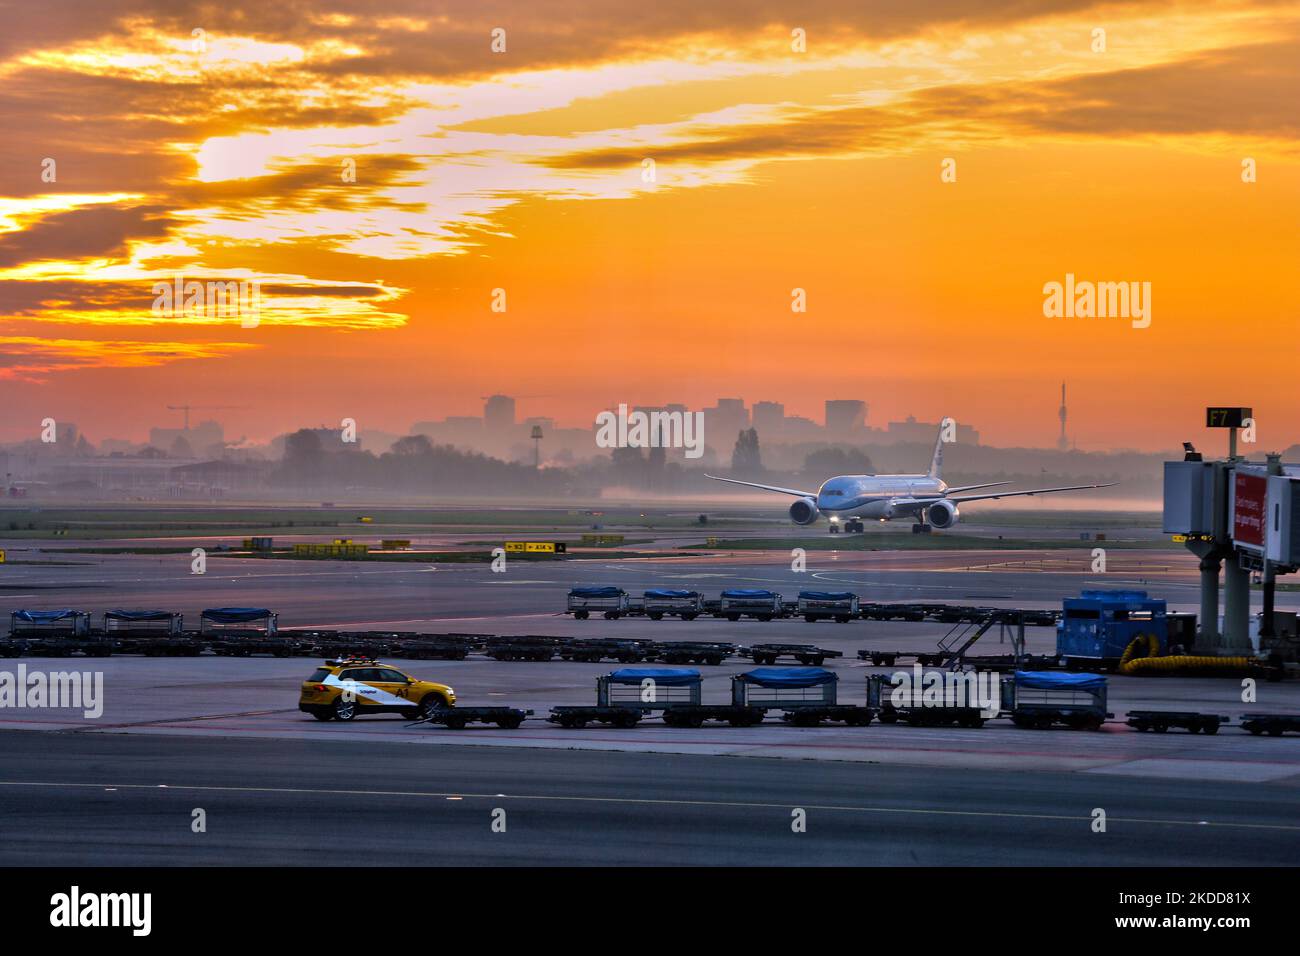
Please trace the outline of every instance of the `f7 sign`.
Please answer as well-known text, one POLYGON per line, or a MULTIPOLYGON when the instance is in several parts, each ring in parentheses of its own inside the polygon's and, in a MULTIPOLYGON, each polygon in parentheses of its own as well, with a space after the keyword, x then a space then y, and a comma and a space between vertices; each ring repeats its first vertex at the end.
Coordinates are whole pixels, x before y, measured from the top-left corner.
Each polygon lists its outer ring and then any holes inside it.
POLYGON ((1237 469, 1234 473, 1232 519, 1232 536, 1235 544, 1263 550, 1265 542, 1267 490, 1267 480, 1265 474, 1254 474, 1237 469))

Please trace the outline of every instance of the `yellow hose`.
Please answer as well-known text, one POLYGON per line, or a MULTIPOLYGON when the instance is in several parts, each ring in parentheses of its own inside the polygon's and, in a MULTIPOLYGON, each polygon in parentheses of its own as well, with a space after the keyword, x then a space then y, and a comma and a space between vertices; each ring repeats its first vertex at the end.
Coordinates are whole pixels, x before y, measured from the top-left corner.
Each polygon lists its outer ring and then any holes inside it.
POLYGON ((1159 653, 1159 640, 1154 634, 1144 633, 1136 636, 1126 648, 1120 660, 1119 669, 1120 673, 1124 674, 1131 673, 1130 669, 1137 661, 1152 658, 1156 658, 1159 653))
POLYGON ((1134 638, 1126 648, 1120 660, 1119 671, 1123 675, 1136 676, 1161 672, 1184 671, 1249 671, 1253 659, 1244 656, 1222 657, 1182 655, 1159 657, 1159 641, 1154 634, 1144 633, 1134 638))
POLYGON ((1132 660, 1120 666, 1120 673, 1132 676, 1137 676, 1159 672, 1186 671, 1225 671, 1242 672, 1250 670, 1252 659, 1245 656, 1223 657, 1180 655, 1164 657, 1145 657, 1132 660))

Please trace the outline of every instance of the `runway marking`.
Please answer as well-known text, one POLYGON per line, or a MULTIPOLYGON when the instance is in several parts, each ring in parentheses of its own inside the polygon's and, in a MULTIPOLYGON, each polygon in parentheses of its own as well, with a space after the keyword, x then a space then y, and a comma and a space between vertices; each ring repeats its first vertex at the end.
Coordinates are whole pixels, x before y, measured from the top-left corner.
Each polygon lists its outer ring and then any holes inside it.
MULTIPOLYGON (((161 784, 76 783, 35 781, 0 781, 0 787, 86 789, 171 790, 176 791, 228 793, 436 798, 445 800, 460 799, 506 799, 545 802, 571 802, 624 805, 700 807, 727 809, 766 809, 788 811, 791 803, 774 803, 565 795, 514 794, 424 791, 354 790, 161 784)), ((869 813, 1083 822, 1091 822, 1091 815, 1020 813, 1000 811, 950 810, 931 808, 910 808, 867 806, 800 804, 804 809, 854 813, 869 813)), ((1110 816, 1111 822, 1190 827, 1211 827, 1291 832, 1300 830, 1300 825, 1264 824, 1158 818, 1133 818, 1110 816)))

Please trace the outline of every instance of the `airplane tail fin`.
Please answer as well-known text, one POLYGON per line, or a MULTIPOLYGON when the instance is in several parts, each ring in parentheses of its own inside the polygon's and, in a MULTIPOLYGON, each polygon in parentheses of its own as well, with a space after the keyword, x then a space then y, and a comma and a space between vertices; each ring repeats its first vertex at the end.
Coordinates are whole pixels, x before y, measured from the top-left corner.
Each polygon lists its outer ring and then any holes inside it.
POLYGON ((938 479, 942 478, 944 436, 945 430, 948 425, 949 419, 943 418, 940 423, 932 458, 927 474, 928 477, 938 479))

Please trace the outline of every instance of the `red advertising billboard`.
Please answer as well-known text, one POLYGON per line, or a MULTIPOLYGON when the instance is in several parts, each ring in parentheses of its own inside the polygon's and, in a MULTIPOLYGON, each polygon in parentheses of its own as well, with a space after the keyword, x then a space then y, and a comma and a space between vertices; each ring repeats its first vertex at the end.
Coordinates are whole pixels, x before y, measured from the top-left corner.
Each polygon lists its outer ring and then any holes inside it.
POLYGON ((1232 537, 1236 544, 1264 548, 1266 512, 1267 482, 1265 475, 1245 473, 1238 469, 1234 473, 1234 485, 1232 527, 1232 537))

